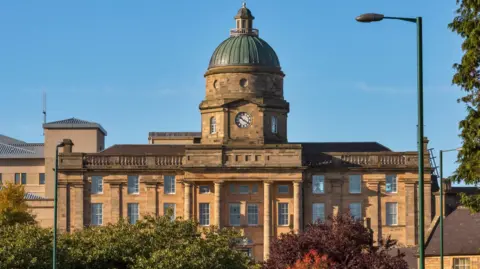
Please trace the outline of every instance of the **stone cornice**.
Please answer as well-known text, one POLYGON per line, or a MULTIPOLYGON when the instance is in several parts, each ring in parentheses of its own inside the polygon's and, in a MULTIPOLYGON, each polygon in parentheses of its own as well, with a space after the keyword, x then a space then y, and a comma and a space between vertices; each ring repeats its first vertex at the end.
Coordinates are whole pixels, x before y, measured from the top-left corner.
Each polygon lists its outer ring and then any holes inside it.
POLYGON ((284 77, 285 75, 281 70, 280 68, 276 67, 270 67, 254 66, 246 65, 244 66, 225 66, 210 68, 204 75, 204 77, 215 74, 230 73, 267 73, 276 74, 281 76, 284 77))

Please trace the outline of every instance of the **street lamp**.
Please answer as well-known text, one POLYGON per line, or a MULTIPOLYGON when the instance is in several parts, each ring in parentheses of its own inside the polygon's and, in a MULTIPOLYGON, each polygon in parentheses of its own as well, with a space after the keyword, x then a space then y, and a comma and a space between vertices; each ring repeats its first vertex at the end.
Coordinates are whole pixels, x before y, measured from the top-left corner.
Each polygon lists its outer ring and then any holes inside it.
POLYGON ((56 262, 57 254, 56 256, 57 248, 57 201, 58 195, 57 191, 58 187, 58 162, 59 148, 65 146, 65 142, 60 142, 56 145, 55 158, 54 180, 54 218, 53 239, 53 250, 52 257, 53 255, 52 269, 56 269, 56 265, 57 261, 56 262))
POLYGON ((440 263, 441 269, 445 268, 444 267, 444 263, 443 259, 444 249, 443 250, 444 245, 443 238, 444 234, 443 230, 444 226, 444 203, 443 198, 444 194, 443 185, 443 153, 446 152, 458 151, 462 149, 460 148, 455 148, 457 149, 444 150, 440 150, 440 263))
POLYGON ((424 223, 424 159, 423 138, 424 134, 423 113, 423 64, 422 32, 422 17, 411 18, 399 17, 388 17, 381 14, 368 13, 356 17, 357 21, 366 23, 378 21, 385 19, 399 20, 416 23, 417 27, 417 65, 418 109, 418 127, 417 131, 418 149, 418 169, 419 181, 418 179, 419 187, 419 210, 420 214, 418 231, 420 239, 419 240, 419 252, 420 260, 419 269, 425 269, 425 259, 424 252, 425 248, 424 223))

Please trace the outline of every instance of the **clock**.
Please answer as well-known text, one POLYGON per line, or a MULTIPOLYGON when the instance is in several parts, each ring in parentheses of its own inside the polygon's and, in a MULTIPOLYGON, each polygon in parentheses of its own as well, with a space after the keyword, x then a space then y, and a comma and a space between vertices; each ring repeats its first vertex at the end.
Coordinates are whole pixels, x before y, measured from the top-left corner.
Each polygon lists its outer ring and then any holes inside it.
POLYGON ((252 118, 248 113, 244 112, 240 112, 236 115, 235 119, 235 123, 238 127, 242 128, 246 128, 250 126, 252 119, 252 118))

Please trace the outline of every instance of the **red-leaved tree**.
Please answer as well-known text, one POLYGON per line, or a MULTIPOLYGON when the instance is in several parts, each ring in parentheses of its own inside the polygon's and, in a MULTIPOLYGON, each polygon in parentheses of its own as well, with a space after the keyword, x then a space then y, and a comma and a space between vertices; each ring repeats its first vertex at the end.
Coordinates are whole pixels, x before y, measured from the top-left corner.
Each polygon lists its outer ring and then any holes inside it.
POLYGON ((403 258, 404 254, 390 255, 386 253, 396 245, 396 241, 388 238, 379 242, 375 246, 371 230, 363 226, 362 222, 353 220, 350 215, 346 214, 331 218, 325 223, 320 222, 307 226, 304 232, 298 234, 292 233, 284 234, 273 241, 271 246, 269 260, 265 262, 264 268, 269 269, 283 269, 293 265, 305 255, 312 250, 322 255, 326 255, 332 264, 328 267, 334 269, 346 268, 367 269, 407 269, 408 265, 403 258))
POLYGON ((293 266, 289 266, 288 269, 329 269, 332 264, 333 266, 333 264, 328 258, 326 255, 320 255, 314 250, 310 250, 301 260, 297 260, 293 266))

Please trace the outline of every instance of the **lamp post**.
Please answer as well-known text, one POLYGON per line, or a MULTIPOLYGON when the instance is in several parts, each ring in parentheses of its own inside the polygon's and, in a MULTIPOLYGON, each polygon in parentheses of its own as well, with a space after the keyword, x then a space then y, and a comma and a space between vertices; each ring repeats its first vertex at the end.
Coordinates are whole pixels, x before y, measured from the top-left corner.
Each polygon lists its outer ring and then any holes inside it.
POLYGON ((440 268, 443 269, 444 267, 444 240, 443 242, 444 232, 443 230, 444 226, 444 203, 443 198, 444 194, 443 185, 443 153, 446 152, 458 151, 462 149, 460 148, 455 148, 457 149, 444 150, 440 150, 440 156, 439 154, 440 160, 440 268))
POLYGON ((53 238, 53 250, 52 257, 53 255, 52 269, 56 269, 57 257, 56 253, 57 251, 57 205, 58 191, 57 193, 58 185, 58 162, 59 148, 65 146, 64 142, 60 142, 56 145, 55 158, 54 180, 54 217, 53 238))
POLYGON ((419 269, 425 269, 425 259, 424 252, 425 248, 424 221, 424 159, 423 138, 424 134, 423 113, 423 63, 422 32, 422 17, 411 18, 399 17, 388 17, 381 14, 369 13, 361 15, 355 19, 359 22, 366 22, 366 23, 378 21, 385 19, 399 20, 416 23, 417 27, 417 71, 418 117, 417 139, 418 147, 418 173, 419 177, 418 181, 419 187, 419 204, 418 208, 420 213, 418 228, 419 240, 419 256, 420 258, 419 269))

